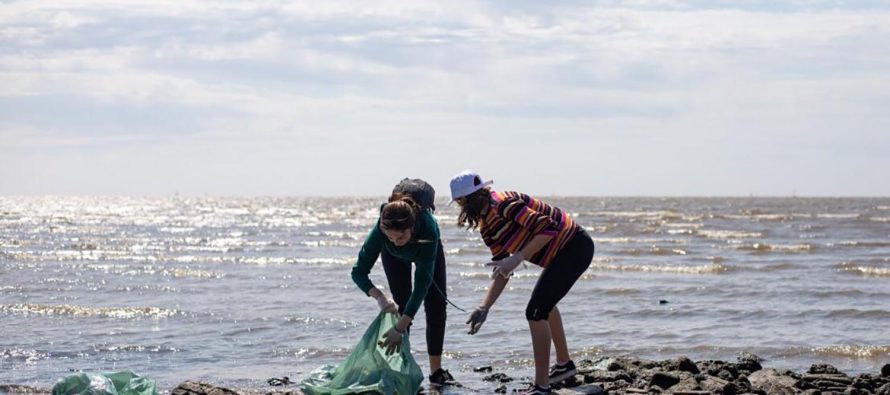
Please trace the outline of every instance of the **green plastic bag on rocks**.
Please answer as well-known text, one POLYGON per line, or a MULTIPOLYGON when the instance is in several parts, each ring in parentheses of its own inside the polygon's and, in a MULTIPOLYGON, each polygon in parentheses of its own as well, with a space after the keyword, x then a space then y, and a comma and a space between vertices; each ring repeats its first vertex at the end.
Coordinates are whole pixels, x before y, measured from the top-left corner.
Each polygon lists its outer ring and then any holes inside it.
POLYGON ((410 352, 410 343, 407 335, 402 337, 400 352, 387 356, 384 349, 378 346, 378 342, 388 330, 395 325, 397 319, 395 315, 381 312, 369 327, 350 355, 339 366, 326 365, 312 372, 309 377, 301 381, 301 390, 307 395, 339 395, 375 393, 389 395, 416 395, 423 379, 423 373, 410 352))
POLYGON ((158 395, 154 382, 128 370, 114 373, 80 373, 67 376, 56 383, 52 389, 52 395, 158 395))

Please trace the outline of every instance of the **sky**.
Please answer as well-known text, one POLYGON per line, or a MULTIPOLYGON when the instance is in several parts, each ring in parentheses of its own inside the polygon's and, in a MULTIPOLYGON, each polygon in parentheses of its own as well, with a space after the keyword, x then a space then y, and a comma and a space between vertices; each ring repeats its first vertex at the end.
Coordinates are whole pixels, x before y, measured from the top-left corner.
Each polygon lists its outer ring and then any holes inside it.
POLYGON ((0 195, 384 196, 403 177, 424 178, 446 196, 450 177, 469 167, 495 182, 494 188, 551 196, 890 196, 890 1, 643 0, 615 1, 227 1, 133 0, 57 1, 0 1, 0 195))

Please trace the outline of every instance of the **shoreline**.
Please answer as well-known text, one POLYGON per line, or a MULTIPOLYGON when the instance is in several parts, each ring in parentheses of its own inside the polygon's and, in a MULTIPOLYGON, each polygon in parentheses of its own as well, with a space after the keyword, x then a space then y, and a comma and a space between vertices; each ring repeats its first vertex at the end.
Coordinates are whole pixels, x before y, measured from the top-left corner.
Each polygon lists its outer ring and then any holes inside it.
MULTIPOLYGON (((829 394, 870 395, 890 395, 890 363, 884 364, 879 372, 848 375, 828 364, 814 364, 805 372, 777 369, 761 365, 762 359, 750 353, 744 353, 734 362, 718 360, 693 361, 685 357, 656 361, 627 356, 580 360, 577 364, 578 374, 563 385, 554 386, 555 393, 563 395, 585 394, 589 395, 662 394, 686 395, 795 394, 818 395, 829 394)), ((231 389, 204 382, 187 380, 172 389, 159 389, 159 393, 175 395, 302 395, 297 381, 278 387, 231 389)), ((489 366, 478 366, 471 370, 484 375, 483 381, 491 385, 485 388, 446 387, 441 390, 425 388, 423 394, 509 394, 526 387, 530 379, 526 377, 514 378, 489 366)), ((0 394, 51 394, 51 389, 0 383, 0 394)))

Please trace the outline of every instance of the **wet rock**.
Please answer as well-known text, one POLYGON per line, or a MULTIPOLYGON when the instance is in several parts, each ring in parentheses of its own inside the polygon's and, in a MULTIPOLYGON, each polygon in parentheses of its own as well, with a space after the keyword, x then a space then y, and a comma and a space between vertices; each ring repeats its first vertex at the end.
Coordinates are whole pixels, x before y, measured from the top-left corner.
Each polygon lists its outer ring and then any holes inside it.
POLYGON ((510 377, 503 373, 494 373, 483 378, 483 381, 492 382, 508 383, 513 381, 513 378, 510 377))
POLYGON ((808 373, 813 374, 838 374, 840 373, 837 368, 829 364, 814 364, 809 368, 808 373))
POLYGON ((758 390, 762 390, 769 394, 788 395, 792 395, 797 392, 795 386, 798 380, 781 374, 774 369, 764 369, 753 373, 748 378, 752 388, 758 390))
POLYGON ((651 386, 656 386, 662 389, 667 389, 679 383, 681 378, 667 373, 657 372, 652 377, 648 384, 651 388, 651 386))
POLYGON ((885 364, 881 369, 881 375, 884 377, 890 377, 890 364, 885 364))
POLYGON ((503 394, 507 393, 507 388, 505 385, 501 385, 495 389, 494 392, 496 393, 503 394))
POLYGON ((875 392, 875 395, 890 395, 890 384, 885 384, 877 389, 875 392))
POLYGON ((488 365, 484 366, 481 366, 473 368, 473 371, 476 372, 492 372, 493 370, 492 366, 488 365))
POLYGON ((723 369, 718 372, 717 377, 718 377, 726 381, 732 381, 736 379, 736 374, 735 374, 731 371, 727 369, 723 369))
POLYGON ((584 375, 584 383, 605 382, 611 382, 619 380, 623 380, 627 382, 631 382, 635 379, 626 372, 622 371, 595 371, 584 375))
POLYGON ((743 352, 739 356, 735 365, 736 369, 739 371, 755 372, 763 369, 760 363, 762 360, 761 358, 751 353, 743 352))

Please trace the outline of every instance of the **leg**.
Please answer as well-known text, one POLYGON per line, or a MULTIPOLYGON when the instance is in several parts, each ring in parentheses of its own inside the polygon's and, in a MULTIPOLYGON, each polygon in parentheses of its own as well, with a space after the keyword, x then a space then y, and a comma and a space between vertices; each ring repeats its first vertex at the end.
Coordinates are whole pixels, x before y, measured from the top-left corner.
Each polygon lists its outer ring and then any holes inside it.
POLYGON ((443 247, 440 240, 438 247, 438 251, 433 274, 433 281, 428 291, 424 301, 424 305, 427 328, 426 329, 426 336, 431 374, 441 368, 441 357, 443 349, 446 319, 446 295, 447 291, 446 284, 446 280, 445 259, 443 247))
POLYGON ((529 322, 532 337, 535 360, 535 385, 549 386, 549 368, 550 346, 551 340, 556 344, 557 352, 557 359, 570 359, 560 313, 556 309, 556 305, 568 292, 577 280, 590 265, 593 254, 593 242, 585 232, 579 232, 554 258, 548 267, 541 274, 535 286, 526 310, 526 317, 529 322), (555 318, 553 324, 547 320, 551 317, 555 318), (551 333, 551 327, 556 334, 551 333))
POLYGON ((571 358, 568 349, 566 338, 559 309, 555 306, 548 317, 549 326, 553 344, 556 352, 556 364, 566 364, 571 358))

